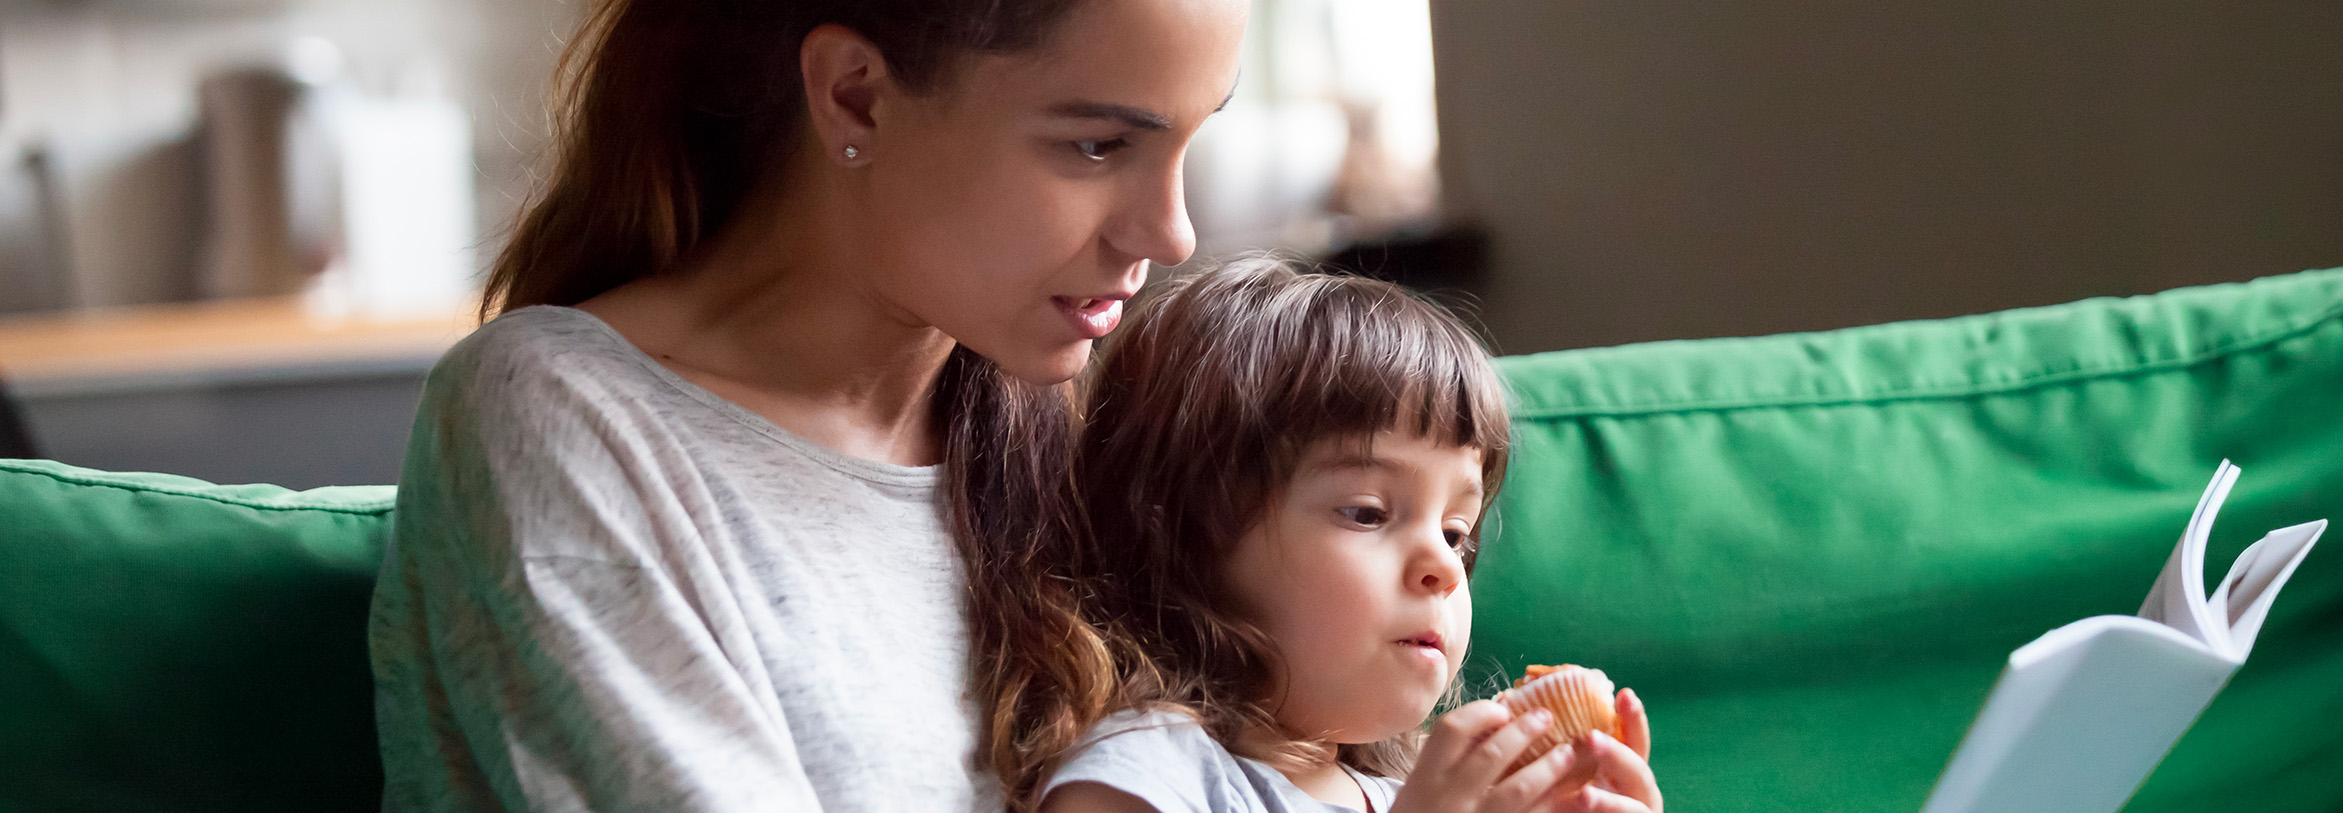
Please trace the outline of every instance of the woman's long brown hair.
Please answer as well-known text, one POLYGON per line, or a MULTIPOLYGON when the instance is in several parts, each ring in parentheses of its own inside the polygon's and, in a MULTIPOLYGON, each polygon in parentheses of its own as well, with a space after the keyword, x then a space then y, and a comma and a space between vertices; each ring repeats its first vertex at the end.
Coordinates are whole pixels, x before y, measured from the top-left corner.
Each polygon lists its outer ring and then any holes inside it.
MULTIPOLYGON (((1088 522, 1070 562, 1088 586, 1085 611, 1106 636, 1118 676, 1104 709, 1175 708, 1187 711, 1230 750, 1277 764, 1307 756, 1312 732, 1285 731, 1270 714, 1283 688, 1275 643, 1237 613, 1221 575, 1239 540, 1279 499, 1308 448, 1321 441, 1369 443, 1377 433, 1391 429, 1482 452, 1482 480, 1491 501, 1503 479, 1510 444, 1505 391, 1478 339, 1449 311, 1391 284, 1359 277, 1299 273, 1277 258, 1255 257, 1159 285, 1140 301, 1094 367, 1076 477, 1088 522), (1284 749, 1248 753, 1238 736, 1249 728, 1283 733, 1284 749)), ((1397 777, 1411 767, 1420 733, 1339 749, 1334 757, 1369 773, 1397 777)), ((1462 550, 1469 573, 1481 540, 1478 526, 1462 550)), ((1049 743, 1062 752, 1079 740, 1068 734, 1049 743)), ((1028 763, 1044 773, 1061 758, 1052 756, 1028 763)), ((1092 715, 1099 709, 1088 698, 1070 708, 1092 715)), ((1013 807, 1039 800, 1012 798, 1013 807)))
MULTIPOLYGON (((574 305, 638 278, 661 273, 729 224, 752 185, 789 183, 779 172, 806 125, 798 47, 810 29, 835 22, 876 43, 893 74, 916 92, 942 87, 962 55, 1037 49, 1079 0, 606 0, 595 7, 563 58, 556 92, 554 162, 542 192, 524 211, 488 278, 482 318, 531 305, 574 305)), ((943 443, 948 518, 970 587, 973 693, 982 709, 979 762, 1004 776, 1026 776, 1035 741, 1055 742, 1096 716, 1113 673, 1106 642, 1077 616, 1077 597, 1064 568, 1075 509, 1069 477, 1074 425, 1068 387, 1022 383, 963 346, 950 353, 936 387, 934 421, 943 443)))

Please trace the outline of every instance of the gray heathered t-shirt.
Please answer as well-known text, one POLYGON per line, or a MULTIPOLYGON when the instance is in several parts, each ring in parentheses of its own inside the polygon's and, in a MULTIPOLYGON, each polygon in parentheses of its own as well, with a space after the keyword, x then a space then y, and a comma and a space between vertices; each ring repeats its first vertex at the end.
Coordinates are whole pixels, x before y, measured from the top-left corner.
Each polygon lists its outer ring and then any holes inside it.
POLYGON ((967 647, 963 573, 944 521, 938 470, 858 460, 815 445, 672 374, 592 315, 570 308, 532 307, 502 316, 454 347, 429 376, 399 489, 394 535, 376 589, 370 628, 379 729, 386 770, 385 810, 930 811, 999 810, 996 783, 972 767, 974 710, 965 693, 967 647))
MULTIPOLYGON (((1163 813, 1359 813, 1353 809, 1320 801, 1306 794, 1275 768, 1256 760, 1235 756, 1215 740, 1191 717, 1171 711, 1123 711, 1106 718, 1092 728, 1077 751, 1045 784, 1043 793, 1072 782, 1096 782, 1136 796, 1163 813)), ((1401 783, 1393 779, 1366 775, 1344 767, 1361 787, 1373 813, 1389 811, 1401 783)))

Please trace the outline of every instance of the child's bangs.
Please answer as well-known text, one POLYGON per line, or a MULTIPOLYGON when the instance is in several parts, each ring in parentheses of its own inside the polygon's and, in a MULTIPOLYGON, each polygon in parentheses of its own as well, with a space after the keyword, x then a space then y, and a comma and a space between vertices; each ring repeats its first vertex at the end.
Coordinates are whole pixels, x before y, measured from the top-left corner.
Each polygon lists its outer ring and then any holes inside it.
POLYGON ((1277 413, 1311 442, 1333 436, 1366 439, 1385 430, 1410 434, 1483 452, 1484 478, 1492 488, 1501 477, 1509 436, 1504 390, 1478 341, 1438 307, 1386 284, 1345 277, 1310 277, 1308 283, 1280 293, 1293 298, 1303 307, 1267 309, 1297 317, 1280 328, 1300 332, 1313 353, 1287 358, 1292 368, 1274 379, 1285 382, 1285 398, 1277 413))

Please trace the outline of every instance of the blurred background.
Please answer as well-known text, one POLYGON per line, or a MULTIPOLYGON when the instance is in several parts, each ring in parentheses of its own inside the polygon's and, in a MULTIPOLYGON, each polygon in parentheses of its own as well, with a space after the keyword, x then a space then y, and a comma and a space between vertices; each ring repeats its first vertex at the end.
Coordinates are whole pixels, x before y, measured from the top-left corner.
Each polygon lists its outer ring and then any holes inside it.
MULTIPOLYGON (((2343 2, 1574 2, 1562 0, 1256 0, 1238 97, 1201 132, 1189 155, 1189 197, 1203 258, 1276 247, 1453 296, 1481 319, 1500 353, 1518 353, 1661 339, 1773 333, 1956 315, 2343 265, 2343 33, 2343 2)), ((0 403, 0 455, 40 455, 79 465, 296 486, 392 482, 422 372, 464 330, 476 280, 529 189, 545 143, 544 88, 587 0, 0 0, 0 403)))

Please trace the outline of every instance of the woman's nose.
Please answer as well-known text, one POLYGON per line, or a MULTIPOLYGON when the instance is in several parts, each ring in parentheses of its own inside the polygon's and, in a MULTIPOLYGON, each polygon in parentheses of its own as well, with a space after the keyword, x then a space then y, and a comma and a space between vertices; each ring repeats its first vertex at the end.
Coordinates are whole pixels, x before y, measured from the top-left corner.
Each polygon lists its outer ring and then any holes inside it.
POLYGON ((1164 266, 1177 265, 1186 261, 1195 251, 1196 239, 1184 199, 1184 183, 1181 163, 1175 161, 1169 167, 1131 189, 1117 228, 1108 238, 1122 251, 1164 266))

